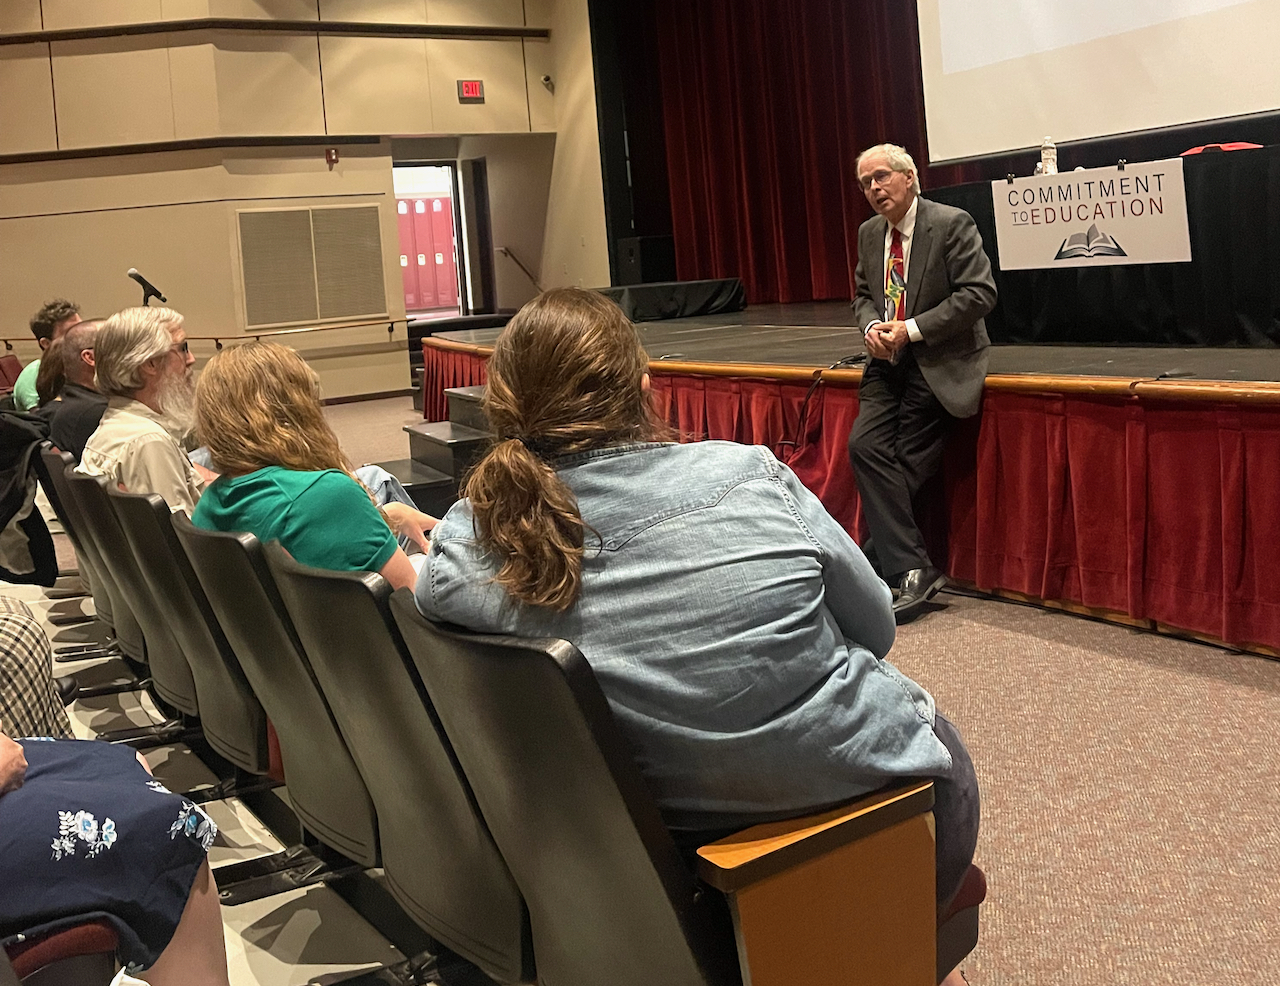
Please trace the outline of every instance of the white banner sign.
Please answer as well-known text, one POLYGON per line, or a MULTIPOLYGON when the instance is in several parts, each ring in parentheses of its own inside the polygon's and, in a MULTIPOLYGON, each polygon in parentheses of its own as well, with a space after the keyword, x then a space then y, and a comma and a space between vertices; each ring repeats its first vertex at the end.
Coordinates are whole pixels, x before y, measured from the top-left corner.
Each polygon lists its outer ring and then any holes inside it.
POLYGON ((1192 260, 1181 158, 1128 165, 1124 170, 1111 167, 992 182, 1000 265, 1003 270, 1183 262, 1192 260))

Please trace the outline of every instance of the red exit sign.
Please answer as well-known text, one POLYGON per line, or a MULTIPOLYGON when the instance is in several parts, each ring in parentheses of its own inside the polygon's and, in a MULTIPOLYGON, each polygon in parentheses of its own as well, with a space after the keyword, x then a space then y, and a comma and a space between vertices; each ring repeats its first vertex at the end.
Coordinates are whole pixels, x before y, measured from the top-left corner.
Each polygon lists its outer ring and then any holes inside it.
POLYGON ((457 80, 458 102, 465 104, 485 103, 483 80, 457 80))

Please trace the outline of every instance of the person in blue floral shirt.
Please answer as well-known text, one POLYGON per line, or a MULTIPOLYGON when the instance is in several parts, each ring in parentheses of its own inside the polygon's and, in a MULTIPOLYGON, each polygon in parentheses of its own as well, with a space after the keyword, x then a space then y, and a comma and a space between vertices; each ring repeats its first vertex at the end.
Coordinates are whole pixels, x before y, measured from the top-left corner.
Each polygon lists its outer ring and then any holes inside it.
POLYGON ((197 804, 170 792, 150 774, 131 748, 98 742, 36 738, 12 739, 0 732, 0 944, 4 947, 93 919, 109 921, 119 935, 118 958, 130 974, 154 986, 229 986, 218 890, 205 856, 217 836, 217 826, 197 804))

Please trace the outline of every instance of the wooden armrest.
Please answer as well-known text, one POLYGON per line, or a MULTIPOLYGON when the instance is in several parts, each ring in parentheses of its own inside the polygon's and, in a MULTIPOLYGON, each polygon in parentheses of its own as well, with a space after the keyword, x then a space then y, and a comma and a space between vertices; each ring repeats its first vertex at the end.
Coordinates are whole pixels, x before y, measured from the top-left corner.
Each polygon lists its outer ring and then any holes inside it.
POLYGON ((725 893, 731 893, 851 842, 871 835, 908 818, 930 811, 935 803, 932 781, 924 780, 877 791, 857 801, 817 814, 755 826, 699 848, 697 874, 704 882, 725 893))
POLYGON ((878 986, 933 986, 936 982, 935 836, 931 811, 934 801, 933 783, 927 779, 879 791, 850 804, 802 818, 759 825, 698 849, 698 875, 703 881, 725 893, 733 921, 743 981, 754 986, 794 986, 798 984, 874 983, 878 986))

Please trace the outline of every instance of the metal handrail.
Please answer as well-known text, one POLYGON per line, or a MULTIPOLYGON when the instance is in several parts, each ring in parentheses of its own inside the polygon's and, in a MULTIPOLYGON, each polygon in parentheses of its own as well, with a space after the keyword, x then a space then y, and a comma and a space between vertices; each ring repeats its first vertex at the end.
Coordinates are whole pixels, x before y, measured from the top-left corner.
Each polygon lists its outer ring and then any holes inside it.
POLYGON ((529 269, 518 257, 510 247, 504 246, 498 246, 495 251, 511 259, 527 277, 539 292, 545 291, 537 278, 529 269))
MULTIPOLYGON (((317 332, 385 325, 389 336, 393 336, 396 324, 407 324, 407 318, 395 318, 393 319, 378 319, 358 322, 279 329, 255 332, 247 331, 241 333, 212 335, 187 335, 188 341, 213 341, 217 350, 223 349, 223 340, 231 342, 253 340, 258 341, 268 338, 317 332)), ((20 336, 16 337, 0 337, 6 352, 13 351, 15 342, 37 344, 37 340, 32 336, 20 336)))
POLYGON ((407 319, 402 318, 380 319, 358 322, 270 330, 257 332, 249 331, 233 334, 207 335, 187 335, 188 341, 214 341, 216 349, 220 351, 223 347, 223 340, 232 342, 253 340, 257 341, 284 336, 385 325, 389 336, 393 335, 397 323, 407 324, 407 319))

